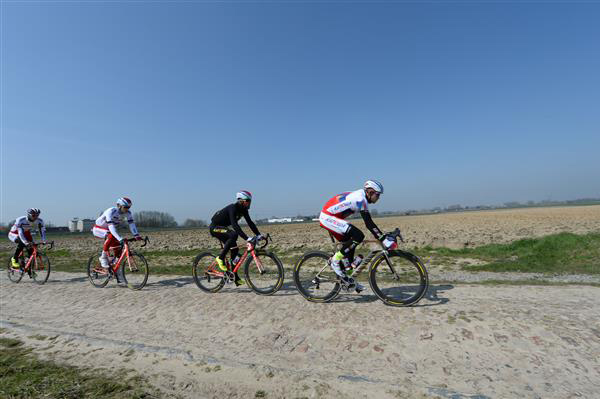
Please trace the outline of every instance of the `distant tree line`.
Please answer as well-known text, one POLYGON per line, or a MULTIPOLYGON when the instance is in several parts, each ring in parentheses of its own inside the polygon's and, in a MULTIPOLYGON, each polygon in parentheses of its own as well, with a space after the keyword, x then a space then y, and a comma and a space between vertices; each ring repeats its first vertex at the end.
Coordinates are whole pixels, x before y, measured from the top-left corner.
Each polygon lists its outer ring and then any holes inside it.
MULTIPOLYGON (((154 228, 169 228, 178 227, 178 223, 172 215, 166 212, 152 211, 140 211, 135 213, 134 214, 135 223, 139 227, 154 228)), ((208 225, 204 220, 187 218, 181 226, 189 228, 198 227, 204 227, 208 225)))
POLYGON ((134 215, 135 222, 138 227, 149 227, 156 228, 173 227, 177 227, 177 223, 173 216, 168 213, 164 212, 154 211, 138 211, 134 215))
POLYGON ((196 219, 186 219, 183 225, 183 227, 203 227, 207 226, 207 224, 204 220, 196 219))

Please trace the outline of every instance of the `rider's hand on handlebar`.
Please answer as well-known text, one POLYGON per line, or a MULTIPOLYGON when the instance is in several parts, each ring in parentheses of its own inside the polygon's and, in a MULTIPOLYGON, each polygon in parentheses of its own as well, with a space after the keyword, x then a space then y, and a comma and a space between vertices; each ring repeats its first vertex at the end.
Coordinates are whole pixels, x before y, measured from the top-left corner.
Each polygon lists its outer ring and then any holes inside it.
POLYGON ((125 246, 125 241, 126 243, 125 239, 121 239, 119 242, 120 246, 123 247, 125 246))

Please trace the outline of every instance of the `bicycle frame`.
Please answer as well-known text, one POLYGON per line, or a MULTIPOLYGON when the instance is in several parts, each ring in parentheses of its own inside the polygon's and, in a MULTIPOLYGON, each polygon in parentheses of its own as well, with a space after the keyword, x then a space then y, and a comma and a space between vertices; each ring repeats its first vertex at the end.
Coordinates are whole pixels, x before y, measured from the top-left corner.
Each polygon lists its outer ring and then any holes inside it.
MULTIPOLYGON (((260 274, 264 273, 262 266, 262 264, 259 257, 256 256, 256 246, 250 243, 246 243, 245 250, 239 261, 233 266, 232 271, 233 273, 237 273, 240 267, 243 265, 247 258, 249 253, 251 254, 256 264, 260 274)), ((224 277, 225 273, 220 271, 216 265, 216 261, 211 262, 211 270, 209 273, 217 277, 224 277)), ((259 250, 263 248, 267 245, 271 235, 267 235, 265 239, 265 244, 259 247, 259 250)), ((241 248, 243 247, 239 245, 230 249, 241 248)))
MULTIPOLYGON (((377 249, 371 250, 358 267, 352 271, 351 277, 358 275, 378 254, 383 253, 385 259, 387 264, 394 276, 394 278, 399 279, 399 277, 392 264, 389 258, 389 251, 383 247, 383 243, 378 240, 364 240, 360 245, 371 243, 376 243, 380 245, 382 249, 377 249)), ((333 248, 335 253, 343 244, 342 242, 338 242, 335 240, 333 235, 329 232, 330 239, 332 240, 333 248)), ((322 272, 330 266, 327 264, 316 274, 318 278, 322 272)), ((397 234, 396 236, 400 238, 403 242, 402 236, 400 234, 399 229, 397 229, 391 234, 397 234)))
MULTIPOLYGON (((28 260, 23 269, 23 273, 29 271, 31 267, 32 261, 37 265, 38 251, 37 247, 39 246, 37 245, 50 245, 50 249, 52 249, 54 244, 54 241, 51 242, 47 244, 42 243, 40 244, 33 244, 32 247, 32 253, 29 257, 28 260)), ((24 248, 19 254, 17 257, 18 258, 24 255, 24 248)))
MULTIPOLYGON (((136 241, 138 241, 134 239, 125 239, 123 249, 121 250, 121 254, 118 260, 113 264, 115 265, 110 265, 110 269, 111 268, 113 273, 116 274, 121 266, 121 264, 126 257, 129 262, 130 258, 130 249, 129 242, 136 241)), ((145 237, 143 241, 144 241, 143 247, 147 244, 148 240, 148 237, 145 237)), ((109 249, 114 249, 120 247, 112 247, 109 249)))

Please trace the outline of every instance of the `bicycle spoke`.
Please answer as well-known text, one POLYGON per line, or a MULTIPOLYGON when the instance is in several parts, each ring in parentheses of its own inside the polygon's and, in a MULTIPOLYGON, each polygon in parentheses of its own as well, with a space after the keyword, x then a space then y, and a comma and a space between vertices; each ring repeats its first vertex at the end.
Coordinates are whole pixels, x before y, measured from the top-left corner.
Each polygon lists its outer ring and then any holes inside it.
POLYGON ((48 258, 45 254, 38 254, 37 258, 32 262, 31 268, 31 273, 32 277, 37 284, 44 284, 47 280, 49 276, 51 267, 50 262, 48 258))
POLYGON ((257 252, 256 259, 251 256, 248 259, 245 264, 245 276, 249 285, 257 294, 270 295, 276 292, 280 288, 283 283, 283 267, 281 263, 274 254, 257 252))
MULTIPOLYGON (((129 288, 136 290, 142 289, 146 284, 149 274, 148 265, 143 255, 136 253, 130 253, 129 257, 124 258, 120 266, 122 268, 122 274, 129 288)), ((118 274, 121 271, 117 271, 118 274)))
POLYGON ((324 302, 332 300, 339 294, 340 288, 336 274, 331 268, 328 263, 330 255, 322 252, 314 252, 304 255, 297 265, 294 271, 294 280, 299 291, 305 298, 311 301, 324 302))
POLYGON ((416 257, 410 254, 394 253, 390 253, 387 260, 383 254, 374 261, 373 266, 370 271, 370 278, 372 287, 375 293, 380 299, 389 304, 397 306, 405 306, 415 303, 422 298, 425 293, 428 284, 427 273, 416 257))
POLYGON ((219 291, 224 285, 223 273, 218 270, 214 255, 207 253, 202 253, 195 258, 192 271, 193 273, 194 280, 198 287, 204 291, 213 293, 219 291))

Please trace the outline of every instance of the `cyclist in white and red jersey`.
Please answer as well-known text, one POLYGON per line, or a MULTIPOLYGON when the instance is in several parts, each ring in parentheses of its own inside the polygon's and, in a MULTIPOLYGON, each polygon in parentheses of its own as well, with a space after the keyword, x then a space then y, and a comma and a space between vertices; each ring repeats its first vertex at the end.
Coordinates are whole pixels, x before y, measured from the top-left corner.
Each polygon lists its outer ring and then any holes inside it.
POLYGON ((356 212, 360 213, 369 231, 379 240, 384 241, 385 237, 373 221, 368 210, 367 204, 376 203, 383 192, 383 186, 379 181, 369 180, 364 183, 364 188, 351 192, 345 192, 330 199, 324 206, 319 217, 320 225, 331 233, 339 241, 343 243, 339 251, 335 253, 331 260, 331 266, 335 273, 350 287, 355 287, 358 292, 364 288, 345 275, 344 271, 354 259, 354 253, 357 246, 363 241, 365 236, 358 228, 344 220, 346 218, 356 212))
POLYGON ((27 210, 27 215, 17 218, 8 235, 9 239, 17 245, 14 255, 11 259, 11 267, 18 270, 20 267, 17 257, 26 246, 30 257, 32 253, 31 248, 33 242, 33 238, 30 230, 37 227, 40 233, 43 242, 46 243, 46 230, 43 220, 39 216, 41 212, 38 208, 31 208, 27 210))
POLYGON ((124 241, 118 232, 116 227, 120 224, 123 217, 127 220, 131 232, 137 241, 142 239, 138 232, 137 228, 134 222, 132 214, 129 210, 133 202, 127 197, 122 197, 117 200, 116 207, 111 207, 104 211, 96 221, 92 231, 95 237, 106 239, 103 245, 102 253, 99 259, 102 267, 108 272, 109 264, 109 249, 114 247, 115 256, 119 258, 124 241))

